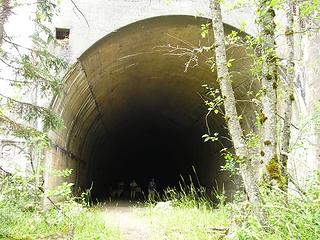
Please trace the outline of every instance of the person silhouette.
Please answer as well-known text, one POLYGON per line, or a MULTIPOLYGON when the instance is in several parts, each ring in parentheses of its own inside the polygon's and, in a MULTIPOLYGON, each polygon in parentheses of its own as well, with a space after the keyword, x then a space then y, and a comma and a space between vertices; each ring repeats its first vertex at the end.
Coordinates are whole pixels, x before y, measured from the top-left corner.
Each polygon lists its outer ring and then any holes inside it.
POLYGON ((130 191, 131 189, 130 193, 130 197, 131 199, 135 199, 136 194, 137 184, 135 180, 134 178, 130 184, 130 191))
POLYGON ((122 181, 120 182, 118 182, 117 191, 117 196, 119 199, 122 195, 124 191, 124 184, 126 184, 122 181))
POLYGON ((154 178, 152 178, 150 182, 148 184, 148 199, 150 200, 154 200, 155 196, 156 188, 156 184, 154 178))

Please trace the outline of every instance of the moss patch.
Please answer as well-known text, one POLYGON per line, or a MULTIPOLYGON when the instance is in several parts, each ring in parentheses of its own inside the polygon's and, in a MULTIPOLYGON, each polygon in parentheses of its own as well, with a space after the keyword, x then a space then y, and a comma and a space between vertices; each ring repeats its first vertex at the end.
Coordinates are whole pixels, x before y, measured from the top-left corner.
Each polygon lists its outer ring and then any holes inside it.
POLYGON ((279 188, 283 190, 283 189, 285 185, 285 181, 286 181, 284 177, 283 177, 281 173, 281 169, 278 158, 277 157, 273 157, 266 165, 266 168, 268 175, 271 179, 272 180, 276 180, 278 184, 279 188))

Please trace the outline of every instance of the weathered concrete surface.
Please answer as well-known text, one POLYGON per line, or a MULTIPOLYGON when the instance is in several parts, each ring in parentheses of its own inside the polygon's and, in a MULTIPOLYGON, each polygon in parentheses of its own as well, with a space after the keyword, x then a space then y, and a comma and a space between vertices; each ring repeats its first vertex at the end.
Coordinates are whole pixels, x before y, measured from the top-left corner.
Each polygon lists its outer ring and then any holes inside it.
POLYGON ((294 111, 293 122, 297 128, 292 128, 293 134, 292 143, 292 148, 293 150, 291 154, 293 161, 289 162, 291 173, 294 178, 298 179, 302 187, 308 181, 314 172, 320 170, 320 114, 320 93, 319 95, 320 87, 319 75, 320 73, 320 34, 311 32, 311 33, 303 35, 299 34, 295 35, 296 49, 296 102, 294 111))
MULTIPOLYGON (((70 43, 68 48, 63 50, 63 54, 69 58, 73 62, 86 50, 97 41, 110 33, 115 31, 129 24, 145 19, 159 16, 174 15, 187 15, 195 17, 210 17, 209 0, 118 0, 96 0, 92 1, 82 0, 75 0, 77 8, 69 1, 62 1, 61 10, 59 15, 54 22, 54 27, 66 28, 70 28, 70 43)), ((239 28, 244 22, 247 23, 246 31, 250 34, 255 32, 253 25, 254 21, 253 10, 249 8, 244 8, 228 10, 228 6, 234 1, 227 0, 223 13, 223 19, 226 24, 239 28)))

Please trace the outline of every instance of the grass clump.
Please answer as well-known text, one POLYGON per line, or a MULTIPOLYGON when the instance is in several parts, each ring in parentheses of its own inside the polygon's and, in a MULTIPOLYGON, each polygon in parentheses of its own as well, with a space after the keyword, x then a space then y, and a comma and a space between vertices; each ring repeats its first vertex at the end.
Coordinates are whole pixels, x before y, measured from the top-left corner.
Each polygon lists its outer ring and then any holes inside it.
POLYGON ((188 240, 198 239, 196 240, 220 239, 226 234, 229 221, 229 214, 224 207, 217 207, 206 193, 206 189, 202 187, 196 188, 192 183, 189 185, 180 185, 180 189, 167 189, 164 194, 161 200, 164 201, 164 208, 159 204, 154 203, 149 205, 143 213, 144 217, 148 218, 153 230, 153 239, 159 239, 177 240, 181 239, 188 240))

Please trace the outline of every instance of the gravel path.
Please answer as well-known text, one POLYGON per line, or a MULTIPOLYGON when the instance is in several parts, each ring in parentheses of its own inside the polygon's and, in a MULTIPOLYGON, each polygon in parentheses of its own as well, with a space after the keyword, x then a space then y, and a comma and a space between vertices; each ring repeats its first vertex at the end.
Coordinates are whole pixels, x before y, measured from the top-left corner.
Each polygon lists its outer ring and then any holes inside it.
POLYGON ((138 215, 139 209, 140 208, 134 207, 129 203, 125 202, 114 202, 105 204, 105 210, 106 216, 105 218, 106 224, 113 226, 119 229, 122 233, 125 240, 150 240, 150 227, 148 223, 144 219, 138 215))

